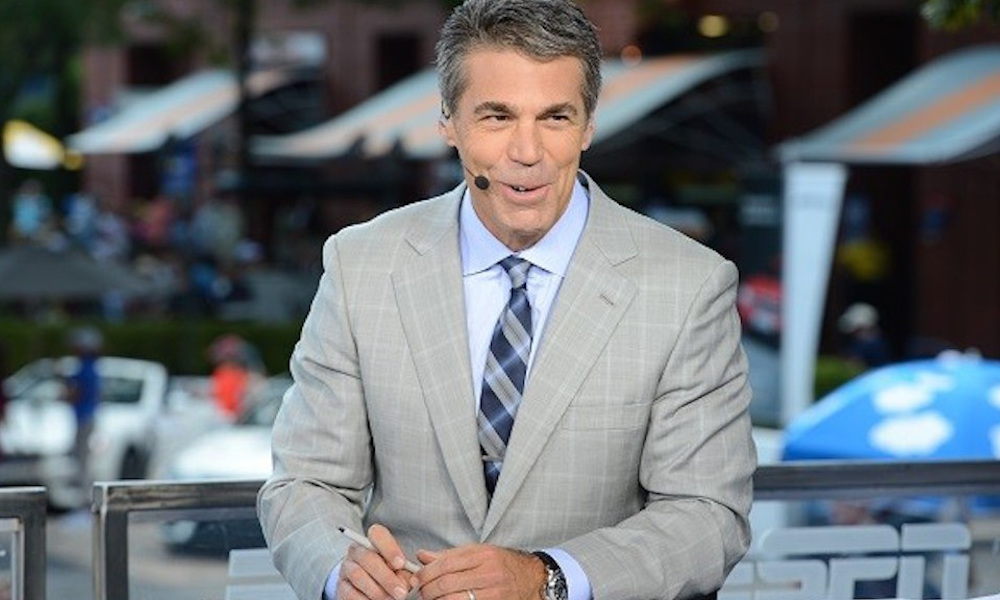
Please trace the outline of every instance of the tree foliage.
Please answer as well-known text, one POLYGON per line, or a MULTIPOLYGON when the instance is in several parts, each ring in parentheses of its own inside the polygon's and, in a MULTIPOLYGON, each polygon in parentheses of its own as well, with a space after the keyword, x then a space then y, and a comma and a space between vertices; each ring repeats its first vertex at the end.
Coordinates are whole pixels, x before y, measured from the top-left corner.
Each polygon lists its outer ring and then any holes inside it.
MULTIPOLYGON (((86 41, 115 39, 120 33, 117 24, 118 15, 129 0, 0 0, 0 125, 13 118, 23 118, 60 137, 75 129, 78 109, 79 49, 86 41)), ((17 178, 25 175, 12 172, 0 152, 0 237, 5 230, 5 224, 9 214, 6 204, 17 178)), ((42 177, 61 187, 71 185, 57 172, 42 177)))
POLYGON ((924 0, 921 9, 922 14, 932 27, 953 31, 985 21, 1000 23, 1000 0, 924 0))
POLYGON ((52 77, 50 88, 57 97, 60 93, 62 75, 68 75, 81 44, 90 39, 107 39, 117 34, 116 17, 128 0, 33 0, 29 2, 0 2, 0 73, 0 119, 7 120, 31 78, 52 77))

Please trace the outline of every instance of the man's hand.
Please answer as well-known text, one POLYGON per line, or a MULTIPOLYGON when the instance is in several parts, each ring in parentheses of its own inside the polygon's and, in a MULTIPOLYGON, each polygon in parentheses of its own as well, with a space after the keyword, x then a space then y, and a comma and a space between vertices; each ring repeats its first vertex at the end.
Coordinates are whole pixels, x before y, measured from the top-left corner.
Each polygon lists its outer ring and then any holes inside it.
POLYGON ((367 536, 378 552, 371 551, 357 544, 352 544, 341 566, 337 590, 337 600, 358 600, 362 599, 381 600, 404 600, 412 587, 416 585, 415 576, 404 569, 406 558, 398 543, 387 528, 376 523, 369 528, 367 536))
POLYGON ((541 560, 528 553, 490 545, 467 545, 439 552, 419 551, 417 557, 425 565, 417 575, 421 600, 539 600, 546 578, 546 570, 541 560))

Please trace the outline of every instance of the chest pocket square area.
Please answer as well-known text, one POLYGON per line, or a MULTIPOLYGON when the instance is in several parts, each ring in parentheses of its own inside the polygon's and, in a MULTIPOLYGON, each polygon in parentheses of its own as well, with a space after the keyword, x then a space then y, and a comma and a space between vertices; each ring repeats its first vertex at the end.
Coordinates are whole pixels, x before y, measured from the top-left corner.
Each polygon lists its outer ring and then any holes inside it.
POLYGON ((631 430, 645 427, 649 416, 650 407, 649 403, 602 406, 571 406, 567 408, 560 423, 560 428, 570 430, 631 430))

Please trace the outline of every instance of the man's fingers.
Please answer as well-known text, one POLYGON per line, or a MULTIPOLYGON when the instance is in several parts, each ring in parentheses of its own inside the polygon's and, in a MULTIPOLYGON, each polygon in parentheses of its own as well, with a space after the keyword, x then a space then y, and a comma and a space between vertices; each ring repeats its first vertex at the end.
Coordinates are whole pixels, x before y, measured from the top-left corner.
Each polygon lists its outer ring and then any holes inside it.
POLYGON ((381 555, 357 545, 351 545, 341 571, 342 577, 346 577, 352 585, 368 598, 377 599, 383 599, 390 596, 398 600, 403 600, 406 596, 410 587, 408 579, 403 579, 395 572, 389 566, 381 555))
POLYGON ((338 599, 349 600, 355 598, 364 598, 373 599, 385 597, 385 593, 373 578, 357 563, 351 560, 345 560, 341 568, 337 594, 338 599))
POLYGON ((488 583, 488 573, 482 573, 484 555, 481 550, 486 547, 476 545, 454 548, 440 552, 418 551, 417 557, 425 566, 417 575, 421 591, 421 597, 425 600, 448 600, 455 595, 463 596, 463 600, 470 600, 466 590, 475 588, 488 587, 483 583, 488 583), (487 575, 487 579, 483 580, 483 575, 487 575))
POLYGON ((378 552, 393 569, 397 571, 403 569, 406 562, 406 558, 401 548, 395 538, 387 528, 379 524, 373 524, 368 530, 368 538, 376 548, 378 552))
MULTIPOLYGON (((366 575, 368 583, 361 583, 360 579, 356 582, 352 581, 348 576, 345 570, 348 566, 346 561, 342 567, 340 577, 337 588, 337 596, 338 600, 362 600, 380 597, 384 597, 384 592, 381 592, 379 587, 371 578, 366 575), (367 593, 358 586, 366 587, 372 593, 367 593), (379 594, 376 596, 371 594, 379 594)), ((357 569, 363 573, 363 570, 357 569)))

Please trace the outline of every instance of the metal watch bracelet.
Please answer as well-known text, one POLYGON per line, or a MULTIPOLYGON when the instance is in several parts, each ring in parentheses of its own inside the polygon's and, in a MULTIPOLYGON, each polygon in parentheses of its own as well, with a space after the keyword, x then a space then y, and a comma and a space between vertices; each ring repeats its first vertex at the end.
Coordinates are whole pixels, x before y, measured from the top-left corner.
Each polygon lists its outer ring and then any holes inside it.
POLYGON ((546 570, 546 583, 543 590, 543 594, 544 600, 568 600, 568 592, 566 578, 561 568, 558 564, 551 556, 544 552, 540 551, 531 553, 542 561, 546 570))

